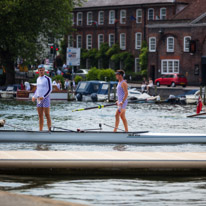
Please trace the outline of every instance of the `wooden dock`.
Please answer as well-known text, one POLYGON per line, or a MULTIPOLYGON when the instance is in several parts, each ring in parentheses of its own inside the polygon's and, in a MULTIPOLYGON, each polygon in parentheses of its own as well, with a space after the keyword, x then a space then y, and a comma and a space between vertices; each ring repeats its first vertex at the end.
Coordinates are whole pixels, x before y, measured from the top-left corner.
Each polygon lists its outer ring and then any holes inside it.
POLYGON ((46 175, 50 174, 81 175, 85 176, 86 175, 90 176, 101 175, 107 176, 130 175, 137 176, 144 175, 160 176, 164 175, 175 176, 187 175, 191 176, 204 175, 206 174, 206 153, 193 153, 189 152, 181 153, 159 152, 129 152, 125 151, 117 152, 116 151, 110 152, 100 152, 96 151, 92 152, 88 152, 78 151, 79 152, 67 151, 0 151, 0 174, 39 174, 46 175))

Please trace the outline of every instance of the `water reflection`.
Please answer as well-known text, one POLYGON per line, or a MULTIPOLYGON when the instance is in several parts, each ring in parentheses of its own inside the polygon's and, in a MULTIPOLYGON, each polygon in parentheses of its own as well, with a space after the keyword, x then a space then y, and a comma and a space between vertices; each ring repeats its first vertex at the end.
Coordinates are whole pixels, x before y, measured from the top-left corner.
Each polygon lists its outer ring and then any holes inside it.
POLYGON ((14 176, 12 177, 0 176, 0 189, 11 191, 19 192, 24 194, 35 195, 44 197, 48 197, 61 200, 82 203, 92 205, 138 205, 136 204, 145 205, 172 205, 176 204, 185 205, 204 205, 206 202, 206 178, 142 178, 126 179, 118 178, 106 179, 102 178, 94 179, 96 178, 87 179, 67 177, 56 178, 52 177, 43 178, 39 177, 19 177, 14 176))

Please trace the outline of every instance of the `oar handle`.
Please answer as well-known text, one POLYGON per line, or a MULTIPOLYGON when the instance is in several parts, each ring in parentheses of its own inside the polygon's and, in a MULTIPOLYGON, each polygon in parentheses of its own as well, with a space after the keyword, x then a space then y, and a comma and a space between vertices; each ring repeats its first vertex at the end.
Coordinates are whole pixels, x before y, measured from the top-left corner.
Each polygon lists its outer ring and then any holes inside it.
POLYGON ((76 109, 71 112, 83 111, 95 109, 101 109, 106 107, 115 106, 116 104, 117 103, 113 104, 105 105, 100 105, 93 107, 84 108, 80 109, 76 109))

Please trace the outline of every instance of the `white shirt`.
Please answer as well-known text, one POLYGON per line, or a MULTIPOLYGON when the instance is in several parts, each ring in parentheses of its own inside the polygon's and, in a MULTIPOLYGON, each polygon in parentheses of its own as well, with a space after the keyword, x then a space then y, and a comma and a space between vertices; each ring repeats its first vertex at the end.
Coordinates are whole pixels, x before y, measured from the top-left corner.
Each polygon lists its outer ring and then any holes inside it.
POLYGON ((53 84, 53 85, 57 85, 56 81, 54 79, 53 84))
POLYGON ((39 77, 38 76, 37 82, 37 86, 34 96, 36 98, 41 97, 45 98, 49 96, 52 91, 52 84, 51 79, 47 76, 43 75, 45 76, 39 77))
POLYGON ((61 75, 61 72, 58 68, 57 73, 57 75, 61 75))
POLYGON ((26 82, 24 83, 26 91, 29 91, 31 89, 30 86, 29 82, 26 82))
POLYGON ((61 84, 59 83, 57 83, 57 87, 60 91, 61 87, 61 84))

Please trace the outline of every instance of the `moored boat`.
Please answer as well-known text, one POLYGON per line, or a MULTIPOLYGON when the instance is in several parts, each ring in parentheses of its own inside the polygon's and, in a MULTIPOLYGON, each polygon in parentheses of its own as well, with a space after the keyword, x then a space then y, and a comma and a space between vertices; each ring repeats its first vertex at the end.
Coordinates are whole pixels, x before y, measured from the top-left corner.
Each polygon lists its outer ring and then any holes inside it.
POLYGON ((190 144, 199 143, 206 143, 206 134, 183 134, 161 133, 139 132, 131 132, 127 133, 121 132, 115 133, 111 132, 95 131, 83 131, 79 132, 69 131, 58 131, 46 132, 30 131, 0 130, 0 143, 6 142, 32 143, 70 143, 93 144, 179 144, 192 143, 190 144))

